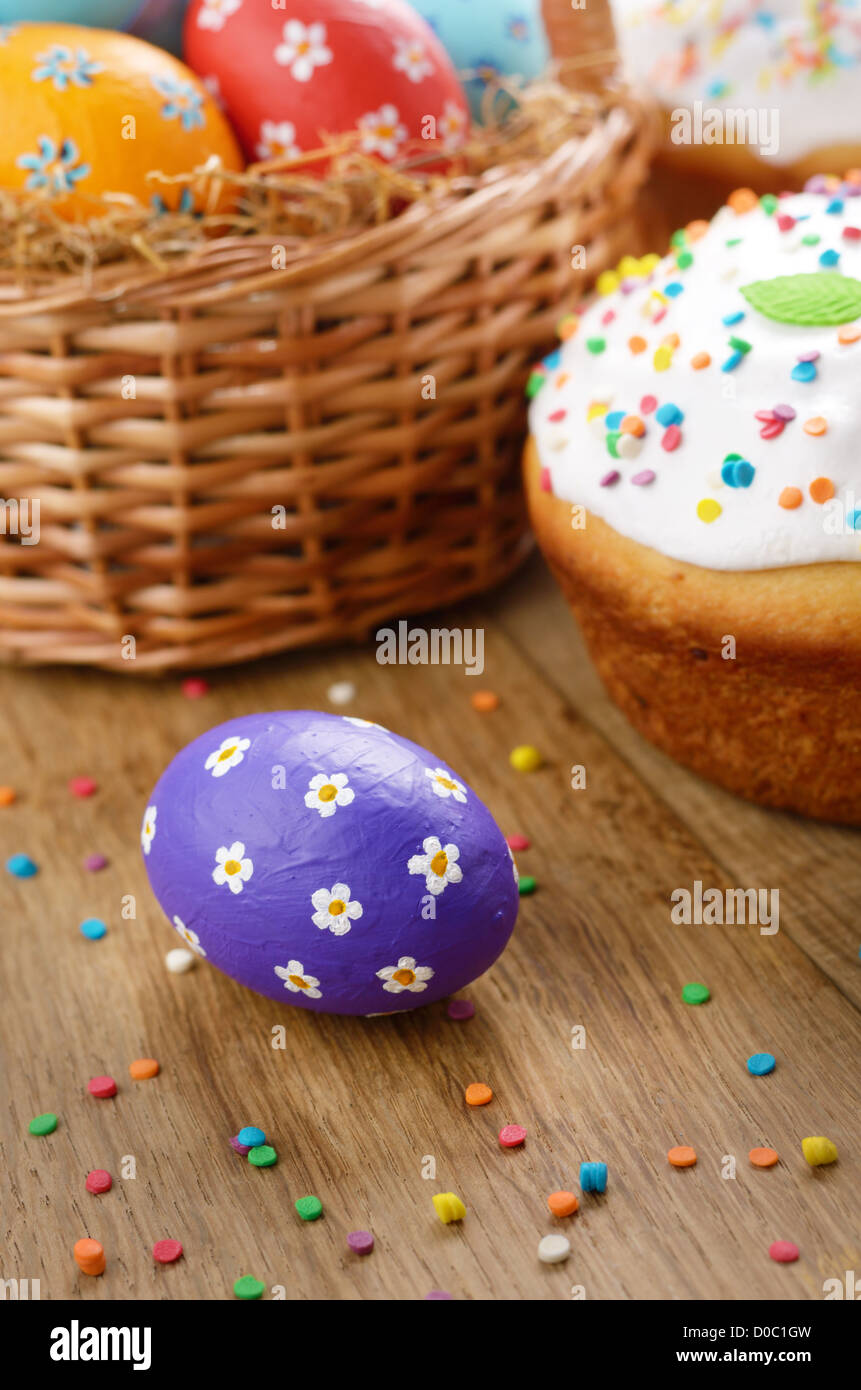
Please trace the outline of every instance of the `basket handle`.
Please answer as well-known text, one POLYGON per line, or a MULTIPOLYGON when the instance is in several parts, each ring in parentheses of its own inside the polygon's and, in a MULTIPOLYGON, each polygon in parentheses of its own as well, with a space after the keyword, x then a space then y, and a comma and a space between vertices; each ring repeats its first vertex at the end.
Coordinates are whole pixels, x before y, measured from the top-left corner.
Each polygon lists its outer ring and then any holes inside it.
POLYGON ((553 55, 559 66, 560 80, 568 87, 593 87, 606 81, 617 71, 618 61, 615 29, 609 0, 542 0, 544 20, 553 55))

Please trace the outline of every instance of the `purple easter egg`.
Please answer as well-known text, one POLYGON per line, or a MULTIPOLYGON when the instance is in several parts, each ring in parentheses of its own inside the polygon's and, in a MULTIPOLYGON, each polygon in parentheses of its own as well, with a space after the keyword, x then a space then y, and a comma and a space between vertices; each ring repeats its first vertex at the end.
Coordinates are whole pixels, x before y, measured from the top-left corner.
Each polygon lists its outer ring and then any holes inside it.
POLYGON ((141 843, 152 890, 186 945, 237 981, 268 997, 316 1011, 364 1015, 396 1012, 433 1002, 465 987, 497 960, 512 932, 519 904, 516 869, 502 832, 475 793, 425 749, 377 724, 347 716, 296 710, 244 716, 218 726, 190 743, 173 759, 151 794, 141 828, 141 843))

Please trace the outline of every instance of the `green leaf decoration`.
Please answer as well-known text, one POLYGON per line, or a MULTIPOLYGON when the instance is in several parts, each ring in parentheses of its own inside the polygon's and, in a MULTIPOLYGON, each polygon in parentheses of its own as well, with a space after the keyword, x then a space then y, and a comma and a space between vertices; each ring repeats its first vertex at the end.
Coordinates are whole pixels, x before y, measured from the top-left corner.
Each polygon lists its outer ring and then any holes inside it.
POLYGON ((777 277, 773 279, 754 282, 741 288, 741 293, 752 307, 767 318, 778 322, 804 326, 832 326, 850 322, 861 316, 861 281, 832 271, 777 277))

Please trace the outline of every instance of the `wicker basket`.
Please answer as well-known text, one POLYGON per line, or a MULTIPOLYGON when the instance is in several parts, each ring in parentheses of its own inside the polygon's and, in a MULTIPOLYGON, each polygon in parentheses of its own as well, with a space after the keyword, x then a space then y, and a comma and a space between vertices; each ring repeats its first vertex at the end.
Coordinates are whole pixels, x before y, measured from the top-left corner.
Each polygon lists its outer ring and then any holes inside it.
MULTIPOLYGON (((639 109, 621 89, 609 89, 590 134, 571 139, 534 167, 494 168, 467 196, 452 189, 382 225, 306 253, 282 272, 271 270, 272 238, 252 236, 212 243, 180 267, 161 273, 131 261, 100 267, 86 284, 66 272, 24 293, 10 276, 0 286, 0 499, 39 499, 41 528, 38 545, 0 534, 0 658, 8 661, 89 663, 134 672, 197 668, 234 662, 301 645, 361 638, 382 620, 417 612, 484 589, 512 572, 527 548, 518 463, 524 427, 523 387, 532 361, 553 342, 560 304, 574 301, 586 285, 571 272, 571 247, 585 245, 590 278, 632 248, 636 229, 630 213, 647 170, 649 138, 639 109)), ((607 5, 572 12, 568 0, 544 0, 557 33, 562 22, 593 52, 613 44, 607 5)))

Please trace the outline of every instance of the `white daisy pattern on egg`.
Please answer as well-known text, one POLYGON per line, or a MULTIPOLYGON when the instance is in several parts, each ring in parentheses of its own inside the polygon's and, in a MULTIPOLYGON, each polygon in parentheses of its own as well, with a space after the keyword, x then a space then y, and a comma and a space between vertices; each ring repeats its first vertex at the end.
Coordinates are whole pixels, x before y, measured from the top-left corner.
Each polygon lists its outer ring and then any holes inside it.
POLYGON ((398 109, 392 103, 386 103, 377 110, 364 114, 357 122, 361 137, 360 143, 363 151, 368 154, 377 154, 387 160, 393 160, 409 136, 407 128, 401 121, 398 109))
POLYGON ((443 768, 438 767, 434 769, 425 769, 426 776, 431 778, 431 789, 438 796, 444 798, 452 797, 457 802, 463 804, 467 801, 466 787, 443 768))
POLYGON ((311 896, 311 901, 315 910, 312 916, 313 923, 321 930, 330 930, 334 936, 345 936, 351 929, 352 923, 363 916, 363 908, 361 903, 351 899, 351 891, 348 885, 341 883, 335 883, 330 890, 323 888, 317 890, 311 896))
POLYGON ((243 761, 245 753, 250 746, 250 740, 237 735, 231 735, 224 739, 218 747, 209 754, 204 765, 206 770, 211 772, 213 777, 222 777, 232 768, 238 765, 243 761))
POLYGON ((198 934, 186 926, 182 919, 175 915, 172 920, 175 929, 191 949, 198 955, 205 958, 207 953, 201 944, 198 934))
POLYGON ((374 728, 382 730, 384 732, 389 732, 384 727, 378 723, 355 716, 341 716, 345 721, 358 728, 374 728))
POLYGON ((425 854, 412 856, 407 863, 408 870, 411 875, 425 875, 427 890, 435 896, 441 895, 448 884, 461 882, 464 875, 459 864, 460 850, 454 843, 447 843, 444 847, 437 836, 430 836, 421 843, 425 854))
POLYGON ((407 956, 399 957, 397 965, 386 967, 376 972, 377 978, 383 981, 383 989, 390 993, 399 994, 406 991, 412 993, 423 992, 427 987, 427 981, 433 978, 434 972, 431 967, 417 965, 415 958, 407 956))
POLYGON ((467 114, 464 108, 448 99, 445 104, 443 113, 437 123, 439 137, 442 141, 444 149, 449 152, 459 148, 465 143, 468 124, 467 114))
POLYGON ((394 40, 395 50, 393 61, 394 69, 402 72, 416 85, 435 72, 435 65, 431 60, 425 47, 420 40, 396 36, 394 40))
POLYGON ((508 845, 508 853, 511 860, 515 884, 519 885, 520 877, 519 872, 513 852, 508 845))
POLYGON ((316 810, 322 817, 328 818, 334 815, 337 808, 350 805, 355 798, 355 791, 348 785, 349 779, 345 773, 337 773, 330 775, 318 773, 309 781, 309 789, 304 799, 307 808, 316 810))
POLYGON ((245 883, 253 876, 253 862, 245 853, 245 845, 237 840, 229 847, 222 847, 217 850, 215 856, 216 866, 212 874, 213 881, 218 885, 227 884, 232 894, 241 894, 245 883))
POLYGON ((228 18, 234 14, 241 8, 242 0, 203 0, 203 3, 197 13, 196 22, 198 27, 216 32, 221 32, 228 18))
POLYGON ((275 62, 288 68, 295 81, 305 83, 310 82, 317 67, 332 64, 334 54, 327 44, 327 29, 323 23, 315 22, 308 25, 293 17, 284 26, 281 44, 274 51, 275 62))
POLYGON ((301 994, 305 997, 315 999, 321 998, 320 980, 310 974, 306 974, 303 964, 295 960, 290 960, 286 967, 278 966, 274 967, 274 972, 284 983, 284 988, 292 993, 301 994))
POLYGON ((265 119, 260 125, 260 139, 256 146, 257 157, 262 160, 277 158, 296 158, 302 153, 296 143, 296 129, 294 123, 290 121, 275 122, 265 119))
POLYGON ((152 843, 156 833, 157 808, 154 806, 148 806, 144 815, 141 828, 141 843, 144 854, 149 856, 151 849, 152 843))

